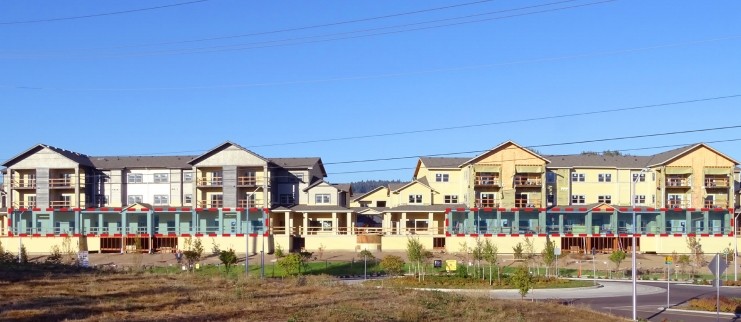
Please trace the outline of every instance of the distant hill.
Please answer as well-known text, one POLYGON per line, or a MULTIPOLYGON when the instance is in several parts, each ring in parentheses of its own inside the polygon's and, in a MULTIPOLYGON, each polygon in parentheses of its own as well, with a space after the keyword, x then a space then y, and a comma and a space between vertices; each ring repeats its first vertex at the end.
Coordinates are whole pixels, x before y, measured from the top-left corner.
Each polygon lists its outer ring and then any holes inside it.
POLYGON ((372 190, 376 188, 376 187, 388 185, 390 183, 400 183, 402 180, 363 180, 365 181, 353 182, 350 183, 354 194, 356 196, 363 194, 372 190))

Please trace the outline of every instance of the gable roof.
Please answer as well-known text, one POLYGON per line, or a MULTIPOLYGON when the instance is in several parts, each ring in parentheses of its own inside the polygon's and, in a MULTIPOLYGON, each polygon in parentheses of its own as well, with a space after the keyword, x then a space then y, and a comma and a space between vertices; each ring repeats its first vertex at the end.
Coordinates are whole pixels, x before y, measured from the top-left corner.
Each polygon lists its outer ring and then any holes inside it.
POLYGON ((651 167, 660 165, 665 164, 685 154, 686 153, 699 147, 704 147, 720 155, 738 165, 739 162, 704 143, 698 143, 696 144, 690 145, 671 150, 654 155, 648 166, 652 166, 651 167))
POLYGON ((428 168, 436 168, 443 169, 447 168, 456 169, 462 164, 469 160, 471 158, 443 157, 420 157, 419 160, 421 162, 428 168))
POLYGON ((211 149, 205 153, 201 155, 194 158, 187 163, 192 165, 197 163, 204 159, 217 153, 221 151, 230 146, 233 146, 238 148, 253 155, 266 162, 270 161, 260 155, 237 144, 230 141, 225 141, 225 142, 211 149))
POLYGON ((340 191, 351 193, 352 193, 352 185, 350 184, 331 184, 335 187, 340 191))
POLYGON ((608 168, 620 168, 637 169, 646 167, 652 156, 610 156, 590 154, 578 154, 576 155, 549 155, 546 157, 552 162, 548 164, 547 168, 560 168, 583 167, 608 168))
POLYGON ((269 162, 277 166, 287 169, 312 169, 316 165, 318 165, 321 171, 323 177, 327 177, 327 173, 322 161, 320 157, 294 157, 290 158, 269 158, 269 162))
POLYGON ((392 190, 390 187, 390 191, 396 193, 408 187, 418 183, 426 187, 432 191, 436 190, 431 187, 430 187, 428 182, 427 182, 426 178, 423 177, 422 179, 418 179, 407 183, 392 190))
POLYGON ((102 170, 111 169, 117 169, 136 168, 140 169, 145 168, 159 168, 182 169, 191 169, 192 167, 188 162, 193 159, 193 156, 96 156, 92 157, 89 157, 95 167, 102 170))
POLYGON ((379 186, 369 191, 358 196, 355 196, 350 200, 355 201, 356 201, 365 197, 371 194, 376 192, 381 189, 388 189, 388 187, 386 186, 379 186))
POLYGON ((546 163, 550 163, 550 161, 539 154, 514 142, 510 140, 504 142, 481 154, 480 154, 473 158, 461 164, 460 167, 461 167, 474 162, 484 157, 506 145, 511 144, 523 150, 528 152, 541 159, 546 163))
POLYGON ((46 148, 55 152, 72 161, 85 166, 94 167, 88 156, 86 155, 45 144, 38 144, 33 146, 25 151, 6 161, 1 166, 9 167, 16 163, 20 160, 25 158, 37 152, 42 149, 46 148))

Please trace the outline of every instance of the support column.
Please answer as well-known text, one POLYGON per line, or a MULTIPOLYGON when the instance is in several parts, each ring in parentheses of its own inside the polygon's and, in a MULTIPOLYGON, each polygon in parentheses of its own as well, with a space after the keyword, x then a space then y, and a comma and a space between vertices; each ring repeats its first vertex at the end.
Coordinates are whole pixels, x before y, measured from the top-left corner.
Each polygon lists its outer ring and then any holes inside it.
POLYGON ((354 235, 354 224, 352 218, 352 214, 353 213, 350 212, 346 213, 346 222, 347 234, 350 235, 354 235))
POLYGON ((98 215, 98 234, 96 235, 100 235, 103 231, 104 229, 104 224, 103 215, 104 214, 100 213, 98 215))
POLYGON ((291 235, 291 214, 290 212, 286 212, 284 213, 285 229, 285 235, 291 235))
MULTIPOLYGON (((125 236, 127 227, 126 218, 126 211, 125 211, 121 213, 121 227, 119 227, 120 231, 120 233, 123 235, 121 236, 125 236)), ((123 251, 123 248, 122 249, 123 251)))
POLYGON ((594 234, 593 219, 593 213, 592 211, 588 211, 586 214, 585 219, 586 233, 589 234, 594 234))
POLYGON ((309 222, 308 217, 308 213, 303 212, 303 236, 308 235, 308 224, 309 222))
POLYGON ((695 233, 695 231, 692 231, 692 221, 691 212, 689 211, 685 211, 686 215, 685 232, 683 233, 687 234, 691 233, 695 233))
POLYGON ((709 212, 707 211, 703 211, 703 233, 709 233, 709 222, 710 224, 709 216, 709 212))
MULTIPOLYGON (((194 235, 199 232, 199 219, 198 212, 194 210, 193 210, 191 214, 192 221, 193 223, 191 226, 191 233, 194 235)), ((246 225, 245 228, 246 229, 247 229, 246 225)))
POLYGON ((616 234, 619 233, 618 224, 619 220, 618 219, 619 213, 616 209, 611 216, 610 220, 610 224, 612 232, 616 234))
POLYGON ((502 233, 502 223, 501 212, 497 210, 496 214, 497 224, 497 233, 502 233))
POLYGON ((337 235, 339 232, 339 228, 337 214, 336 212, 332 212, 332 230, 334 235, 337 235))
POLYGON ((434 220, 434 214, 431 212, 429 212, 428 215, 428 232, 432 232, 434 234, 438 234, 438 230, 434 220))
POLYGON ((8 226, 8 231, 14 233, 14 235, 17 235, 19 232, 17 230, 16 216, 15 212, 11 212, 11 224, 9 228, 8 226), (15 229, 15 231, 12 230, 15 229))
POLYGON ((407 232, 407 223, 406 212, 402 212, 401 216, 401 220, 399 222, 399 234, 405 235, 407 232))
MULTIPOLYGON (((52 231, 51 233, 57 234, 56 229, 55 220, 54 222, 55 217, 54 215, 55 211, 53 211, 49 214, 49 218, 52 231)), ((47 232, 43 232, 45 233, 49 233, 48 230, 47 232)), ((61 231, 60 232, 61 234, 61 231)))
POLYGON ((665 211, 661 211, 660 214, 657 219, 659 220, 659 227, 660 233, 669 233, 667 232, 666 221, 666 213, 665 211))
POLYGON ((382 226, 384 229, 383 233, 384 235, 389 234, 392 230, 391 214, 389 213, 384 213, 383 216, 383 222, 382 226))
POLYGON ((636 224, 635 222, 636 227, 634 227, 634 231, 639 234, 645 233, 644 232, 641 227, 642 221, 642 215, 641 213, 637 213, 636 216, 636 224))
POLYGON ((468 220, 465 222, 467 223, 466 228, 466 233, 468 234, 475 233, 473 232, 478 233, 478 228, 477 230, 478 225, 477 216, 477 212, 476 212, 469 210, 467 213, 468 217, 467 215, 468 220))
MULTIPOLYGON (((147 233, 149 236, 153 236, 154 232, 153 228, 154 223, 153 218, 153 212, 154 211, 150 210, 146 212, 147 220, 147 233)), ((150 244, 150 248, 151 250, 151 246, 150 244)))
POLYGON ((539 221, 537 233, 541 234, 543 233, 547 233, 547 212, 545 211, 540 211, 539 214, 538 223, 539 221))
POLYGON ((559 229, 559 234, 563 234, 564 232, 564 216, 563 214, 559 214, 558 227, 559 225, 558 231, 559 229))
POLYGON ((34 233, 39 233, 37 225, 37 216, 36 212, 32 211, 30 211, 31 213, 31 220, 32 218, 31 226, 32 230, 31 231, 32 235, 34 233))
POLYGON ((175 216, 175 232, 177 236, 180 236, 181 234, 180 213, 175 213, 174 218, 175 216))
POLYGON ((82 212, 80 211, 76 211, 75 213, 74 220, 74 224, 73 235, 76 234, 82 234, 82 225, 84 221, 82 217, 82 212))
POLYGON ((519 216, 520 212, 518 211, 514 211, 514 219, 512 225, 512 233, 519 233, 519 216))
POLYGON ((219 207, 218 212, 219 226, 217 230, 218 235, 221 236, 223 235, 224 223, 223 211, 221 207, 220 209, 219 207))

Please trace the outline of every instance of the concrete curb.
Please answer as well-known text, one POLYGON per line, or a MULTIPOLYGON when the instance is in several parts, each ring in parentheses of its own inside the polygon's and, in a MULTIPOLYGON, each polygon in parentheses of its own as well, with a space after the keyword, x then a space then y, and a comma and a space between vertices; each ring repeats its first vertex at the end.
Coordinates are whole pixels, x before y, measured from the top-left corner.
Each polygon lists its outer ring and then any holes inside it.
MULTIPOLYGON (((715 312, 704 311, 696 310, 675 309, 665 309, 664 307, 660 307, 659 310, 664 310, 670 312, 694 313, 697 313, 711 315, 717 315, 717 313, 715 312)), ((720 311, 720 315, 723 316, 733 317, 734 315, 733 313, 721 312, 720 311)))
MULTIPOLYGON (((455 292, 474 292, 478 293, 493 292, 519 292, 519 289, 460 289, 438 288, 409 288, 413 290, 428 291, 455 292)), ((554 291, 561 290, 579 290, 596 289, 604 287, 601 283, 596 286, 581 287, 565 288, 543 288, 539 289, 535 288, 529 291, 538 291, 540 292, 552 290, 554 291)))

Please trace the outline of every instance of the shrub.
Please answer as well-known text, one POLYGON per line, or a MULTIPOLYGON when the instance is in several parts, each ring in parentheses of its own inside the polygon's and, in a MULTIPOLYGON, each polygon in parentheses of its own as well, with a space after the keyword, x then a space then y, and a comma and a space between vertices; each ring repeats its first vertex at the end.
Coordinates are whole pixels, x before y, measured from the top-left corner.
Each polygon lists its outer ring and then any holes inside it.
POLYGON ((277 244, 275 248, 274 254, 276 257, 277 258, 281 258, 285 256, 285 254, 280 244, 277 244))
POLYGON ((233 249, 231 249, 224 251, 220 251, 219 256, 219 258, 222 263, 225 267, 225 270, 227 274, 230 272, 230 269, 232 265, 236 264, 237 260, 237 257, 233 249))
POLYGON ((401 257, 393 255, 388 255, 381 260, 380 265, 383 270, 390 275, 395 275, 397 276, 402 274, 404 269, 404 262, 401 257))
POLYGON ((285 271, 287 275, 292 276, 299 275, 300 271, 303 261, 303 255, 295 253, 291 253, 281 258, 277 261, 277 265, 285 271))
POLYGON ((61 264, 62 260, 62 254, 60 248, 56 245, 55 245, 51 247, 50 255, 46 258, 45 262, 48 264, 61 264))

